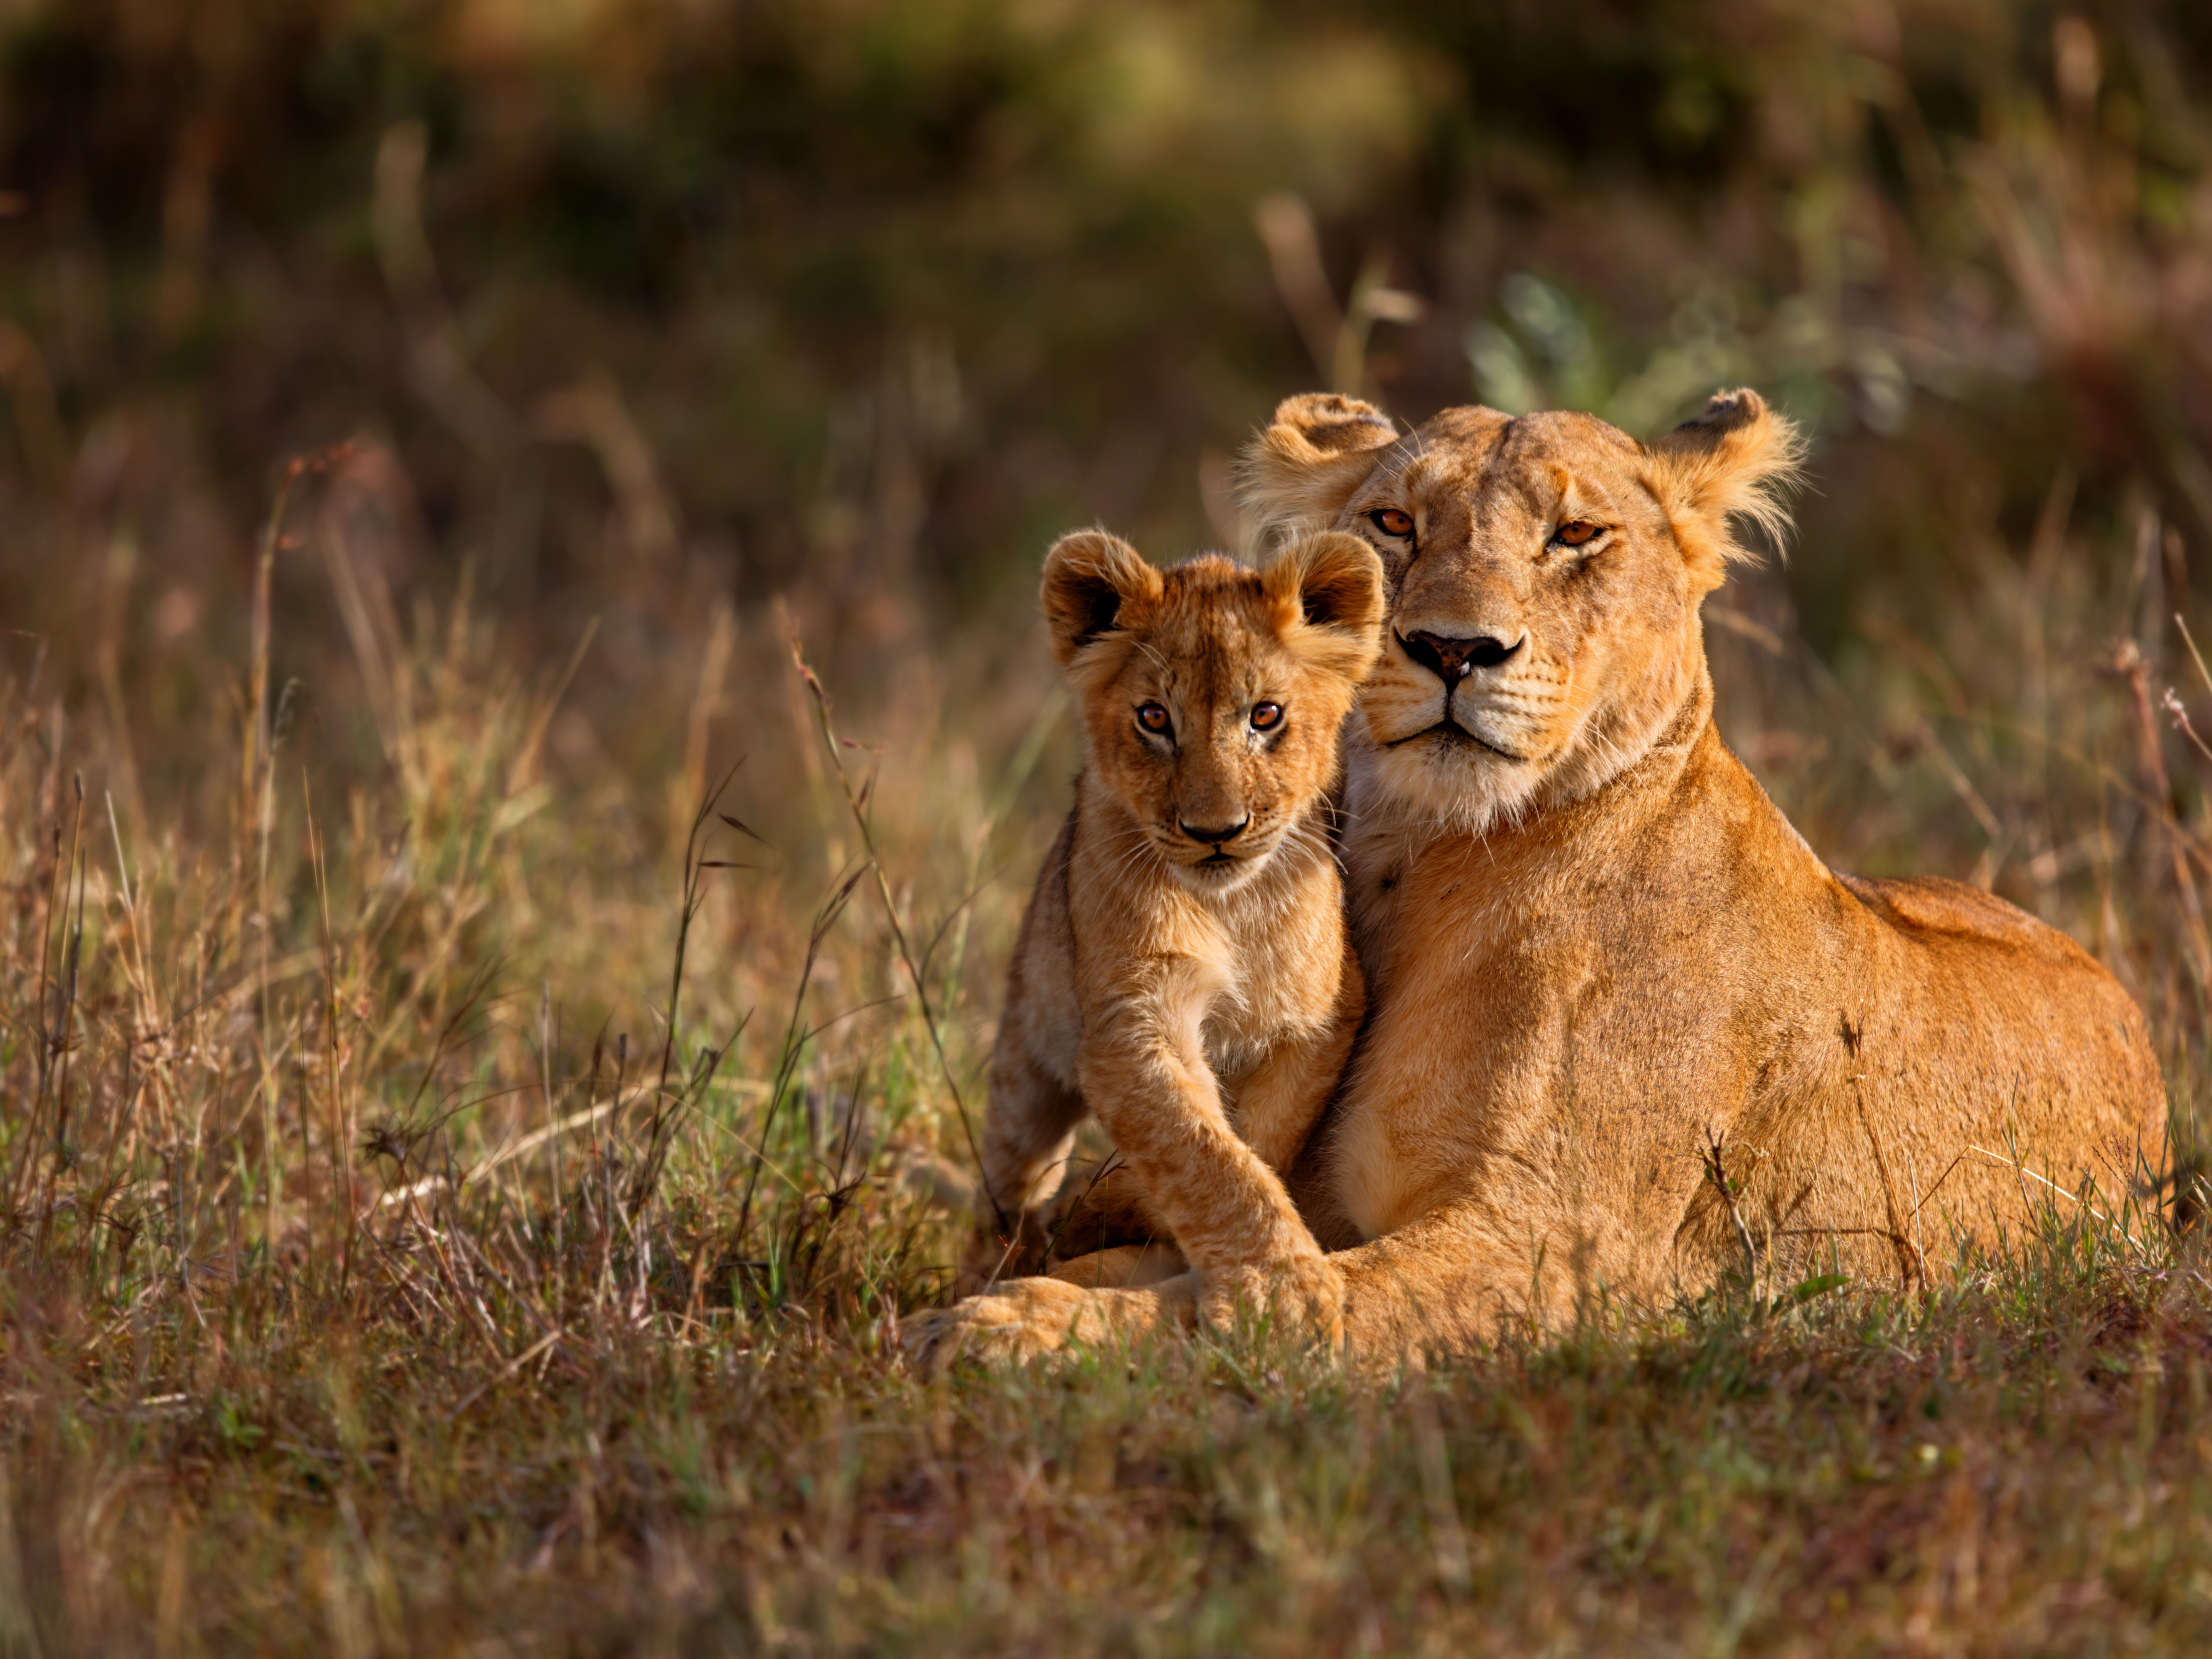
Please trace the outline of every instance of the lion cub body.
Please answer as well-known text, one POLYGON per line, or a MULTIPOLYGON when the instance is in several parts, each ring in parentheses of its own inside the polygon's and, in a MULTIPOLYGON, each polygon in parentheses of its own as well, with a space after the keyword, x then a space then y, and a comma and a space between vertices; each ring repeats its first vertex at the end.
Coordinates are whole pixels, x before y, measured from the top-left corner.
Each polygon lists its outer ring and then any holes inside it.
POLYGON ((1056 649, 1079 700, 1086 749, 1074 805, 1042 870, 1019 934, 993 1065, 982 1155, 986 1188, 1000 1220, 1019 1224, 1025 1255, 1036 1257, 1048 1242, 1040 1212, 1066 1174, 1076 1127, 1095 1110, 1127 1168, 1079 1193, 1091 1226, 1063 1224, 1071 1247, 1167 1235, 1194 1264, 1259 1230, 1291 1254, 1314 1249, 1281 1183, 1336 1083, 1364 1005, 1361 977, 1347 938, 1339 873, 1326 831, 1327 795, 1336 778, 1339 729, 1376 647, 1382 567, 1370 550, 1351 537, 1318 538, 1260 573, 1209 555, 1162 574, 1114 538, 1091 532, 1063 539, 1048 559, 1044 599, 1056 649))

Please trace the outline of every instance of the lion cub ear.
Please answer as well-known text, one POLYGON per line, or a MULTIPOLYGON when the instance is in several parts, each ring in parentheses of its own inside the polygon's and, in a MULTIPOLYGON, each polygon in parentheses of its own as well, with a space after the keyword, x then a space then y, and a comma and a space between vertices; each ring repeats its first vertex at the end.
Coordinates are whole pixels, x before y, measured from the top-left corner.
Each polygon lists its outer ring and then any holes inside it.
POLYGON ((1262 572, 1262 586, 1270 599, 1278 635, 1316 667, 1358 683, 1370 671, 1380 653, 1379 632, 1384 611, 1384 571, 1377 553, 1362 538, 1340 532, 1327 532, 1297 540, 1283 550, 1262 572))
POLYGON ((1158 600, 1164 588, 1162 575, 1127 542, 1101 529, 1074 532, 1060 538, 1047 554, 1042 579, 1042 604, 1049 625, 1055 656, 1064 667, 1109 632, 1131 625, 1131 612, 1158 600))
POLYGON ((1735 539, 1730 520, 1741 519, 1757 525, 1778 547, 1790 524, 1783 496, 1797 478, 1806 445, 1794 423, 1773 410, 1754 391, 1741 389, 1712 396, 1702 414, 1643 448, 1649 481, 1668 518, 1699 593, 1721 586, 1729 562, 1757 556, 1735 539))
POLYGON ((1277 407, 1267 427, 1248 445, 1239 462, 1238 498, 1265 534, 1323 529, 1333 524, 1357 489, 1370 476, 1382 452, 1398 441, 1391 419, 1370 404, 1332 393, 1310 393, 1288 398, 1277 407))

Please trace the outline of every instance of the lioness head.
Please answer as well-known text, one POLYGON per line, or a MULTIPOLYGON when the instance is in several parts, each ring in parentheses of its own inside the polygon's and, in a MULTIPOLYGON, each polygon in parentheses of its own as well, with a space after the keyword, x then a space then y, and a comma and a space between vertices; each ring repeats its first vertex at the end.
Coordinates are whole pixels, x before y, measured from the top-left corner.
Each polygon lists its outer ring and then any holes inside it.
POLYGON ((1390 588, 1390 613, 1382 655, 1360 694, 1362 792, 1480 832, 1490 823, 1587 795, 1643 757, 1705 674, 1698 605, 1746 551, 1733 537, 1732 520, 1748 520, 1778 535, 1786 524, 1776 491, 1794 475, 1800 447, 1792 425, 1747 389, 1714 397, 1700 416, 1648 445, 1587 414, 1552 412, 1513 418, 1485 407, 1449 409, 1401 440, 1388 418, 1368 404, 1324 393, 1283 403, 1245 456, 1245 500, 1276 534, 1334 529, 1359 534, 1380 552, 1390 588))
POLYGON ((1129 855, 1151 849, 1176 878, 1199 892, 1225 892, 1253 875, 1335 780, 1340 730, 1360 679, 1376 658, 1382 602, 1382 562, 1363 539, 1331 533, 1297 541, 1263 572, 1208 554, 1162 572, 1125 542, 1098 530, 1065 536, 1047 556, 1042 596, 1056 653, 1080 702, 1091 773, 1136 819, 1129 855))

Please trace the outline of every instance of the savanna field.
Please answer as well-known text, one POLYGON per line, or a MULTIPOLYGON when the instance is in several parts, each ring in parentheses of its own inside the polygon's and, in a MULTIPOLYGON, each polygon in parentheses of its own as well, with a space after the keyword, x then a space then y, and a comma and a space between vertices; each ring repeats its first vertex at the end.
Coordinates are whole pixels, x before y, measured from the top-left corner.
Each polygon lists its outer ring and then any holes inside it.
POLYGON ((0 5, 0 1655, 755 1653, 2187 1653, 2212 1646, 2212 1273, 2198 1219, 2212 933, 2212 15, 2194 3, 1741 0, 1357 4, 408 0, 17 0, 0 5), (1676 1306, 1614 1306, 1398 1371, 1335 1369, 1257 1328, 931 1381, 900 1357, 899 1316, 942 1303, 968 1250, 984 1069, 1021 902, 1066 804, 1079 744, 1035 609, 1038 561, 1060 530, 1104 522, 1158 562, 1243 543, 1231 461, 1279 397, 1334 386, 1414 420, 1454 403, 1588 409, 1648 436, 1732 384, 1757 385, 1813 437, 1794 537, 1706 603, 1721 730, 1820 854, 1844 870, 1970 879, 2070 933, 2142 1002, 2169 1081, 2176 1178, 2111 1206, 2038 1191, 2035 1225, 1932 1283, 1733 1280, 1676 1306))

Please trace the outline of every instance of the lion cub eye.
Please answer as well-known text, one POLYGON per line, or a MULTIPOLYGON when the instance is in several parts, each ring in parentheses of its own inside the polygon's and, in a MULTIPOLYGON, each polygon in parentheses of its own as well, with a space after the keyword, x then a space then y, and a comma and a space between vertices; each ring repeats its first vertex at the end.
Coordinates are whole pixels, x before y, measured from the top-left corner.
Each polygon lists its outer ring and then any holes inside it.
POLYGON ((1603 527, 1590 521, 1577 520, 1563 524, 1555 531, 1553 539, 1559 544, 1571 547, 1579 547, 1589 542, 1601 533, 1603 527))
POLYGON ((1395 538, 1402 538, 1411 536, 1414 527, 1413 520, 1408 514, 1396 509, 1381 509, 1369 514, 1371 522, 1384 534, 1395 538))
POLYGON ((1158 702, 1148 702, 1137 708, 1137 719, 1141 727, 1148 732, 1164 734, 1170 731, 1171 723, 1168 711, 1158 702))
POLYGON ((1277 726, 1282 720, 1283 712, 1279 705, 1272 702, 1262 702, 1254 706, 1249 714, 1249 724, 1256 730, 1266 731, 1277 726))

